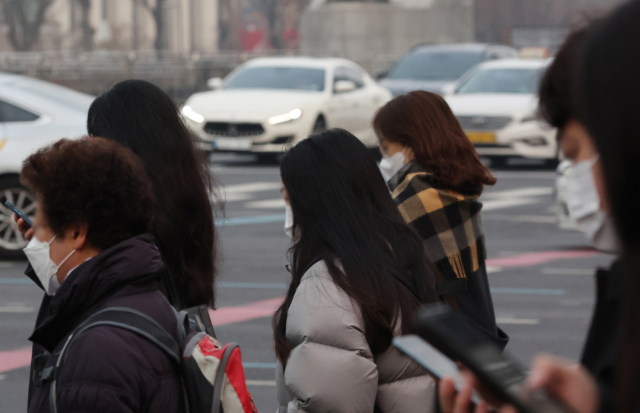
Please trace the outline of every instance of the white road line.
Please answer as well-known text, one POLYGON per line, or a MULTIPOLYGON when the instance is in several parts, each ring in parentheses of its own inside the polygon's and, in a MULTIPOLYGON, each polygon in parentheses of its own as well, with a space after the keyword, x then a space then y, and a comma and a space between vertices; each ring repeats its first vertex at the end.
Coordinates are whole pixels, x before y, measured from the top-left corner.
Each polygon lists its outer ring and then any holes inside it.
POLYGON ((0 268, 13 268, 17 266, 17 263, 11 262, 0 262, 0 268))
POLYGON ((236 193, 256 192, 274 190, 282 188, 280 182, 252 182, 250 183, 231 185, 222 188, 227 194, 236 193))
POLYGON ((538 319, 522 319, 511 317, 497 317, 495 321, 499 324, 524 325, 535 325, 539 324, 540 320, 538 319))
POLYGON ((520 222, 541 223, 556 224, 558 221, 555 216, 547 215, 492 215, 483 215, 482 218, 484 220, 499 221, 520 222))
POLYGON ((594 276, 596 269, 567 268, 543 268, 541 273, 548 275, 583 275, 594 276))
POLYGON ((0 313, 30 313, 35 311, 35 307, 21 306, 1 306, 0 309, 0 313))
POLYGON ((242 207, 249 209, 285 209, 285 203, 283 198, 278 198, 276 199, 262 200, 258 201, 246 202, 242 207))
POLYGON ((535 198, 524 198, 522 199, 500 199, 496 200, 482 201, 483 204, 482 211, 490 211, 502 209, 509 208, 517 206, 531 204, 535 204, 543 201, 535 198))
POLYGON ((488 274, 496 273, 502 271, 503 268, 498 266, 487 266, 486 269, 488 274))
POLYGON ((555 172, 550 171, 548 172, 491 172, 495 177, 499 179, 555 179, 556 175, 555 172))
POLYGON ((483 197, 488 198, 504 198, 527 197, 536 196, 549 195, 553 193, 553 188, 549 187, 524 187, 526 188, 513 189, 509 190, 497 191, 491 191, 484 194, 483 197))
POLYGON ((252 199, 253 197, 251 194, 247 193, 233 193, 229 194, 225 194, 227 195, 223 198, 225 202, 229 202, 246 201, 252 199))
POLYGON ((276 386, 276 381, 272 380, 246 380, 247 387, 248 386, 276 386))
POLYGON ((7 376, 2 374, 0 374, 0 381, 5 380, 7 376))

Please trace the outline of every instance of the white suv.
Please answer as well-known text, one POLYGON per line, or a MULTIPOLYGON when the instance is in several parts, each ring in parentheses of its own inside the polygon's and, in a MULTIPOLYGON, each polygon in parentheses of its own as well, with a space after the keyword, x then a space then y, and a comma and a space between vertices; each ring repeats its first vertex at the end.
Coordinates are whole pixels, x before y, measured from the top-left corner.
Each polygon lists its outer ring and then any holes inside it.
POLYGON ((22 257, 22 249, 26 246, 27 242, 18 231, 13 219, 13 213, 3 204, 8 200, 30 217, 34 215, 34 198, 20 183, 18 179, 24 160, 38 149, 53 143, 62 138, 76 139, 86 134, 86 122, 88 109, 94 98, 70 89, 32 78, 10 74, 0 73, 0 259, 17 259, 22 257))

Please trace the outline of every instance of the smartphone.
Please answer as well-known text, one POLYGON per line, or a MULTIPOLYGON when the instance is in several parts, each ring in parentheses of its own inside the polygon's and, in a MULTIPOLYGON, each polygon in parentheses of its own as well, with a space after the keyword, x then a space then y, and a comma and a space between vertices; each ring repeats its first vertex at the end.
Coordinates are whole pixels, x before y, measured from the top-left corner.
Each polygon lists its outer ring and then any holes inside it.
POLYGON ((23 219, 26 224, 30 227, 32 227, 32 221, 22 212, 17 208, 10 202, 8 201, 7 200, 4 204, 19 217, 23 219))
POLYGON ((477 379, 491 392, 499 398, 513 405, 522 413, 568 413, 572 411, 559 402, 553 399, 543 390, 529 391, 526 386, 527 371, 513 359, 502 353, 501 349, 491 342, 472 325, 464 316, 453 311, 448 305, 440 303, 421 308, 417 313, 416 326, 417 333, 452 360, 460 362, 475 374, 477 379))
POLYGON ((205 305, 199 305, 201 306, 191 307, 186 309, 190 320, 192 320, 198 327, 202 331, 206 333, 214 338, 216 338, 215 332, 209 315, 208 307, 205 305))
MULTIPOLYGON (((406 335, 397 337, 393 340, 392 344, 402 352, 422 366, 431 374, 439 379, 449 376, 454 380, 456 390, 460 391, 464 387, 464 382, 460 374, 457 364, 429 343, 416 335, 406 335)), ((479 400, 475 393, 472 397, 473 403, 477 404, 479 400)))

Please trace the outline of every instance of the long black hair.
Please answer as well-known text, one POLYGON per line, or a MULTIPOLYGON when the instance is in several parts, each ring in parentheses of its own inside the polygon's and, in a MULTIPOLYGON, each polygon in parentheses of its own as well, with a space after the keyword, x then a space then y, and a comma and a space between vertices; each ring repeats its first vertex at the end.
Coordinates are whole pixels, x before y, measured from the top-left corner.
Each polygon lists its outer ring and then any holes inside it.
POLYGON ((87 128, 90 135, 114 140, 129 148, 141 158, 153 183, 156 200, 156 217, 153 230, 169 271, 174 278, 179 295, 183 305, 190 306, 205 304, 213 307, 215 303, 214 282, 216 271, 216 235, 211 197, 214 193, 208 160, 205 155, 196 149, 194 138, 181 117, 177 106, 165 92, 151 83, 140 80, 127 80, 117 84, 94 100, 89 110, 87 128))
POLYGON ((640 165, 640 77, 638 73, 640 61, 640 1, 635 0, 623 5, 610 16, 592 37, 586 49, 584 80, 585 98, 584 118, 580 120, 587 125, 596 143, 604 171, 607 194, 618 232, 623 244, 623 265, 625 273, 625 294, 623 307, 623 337, 619 354, 616 384, 616 399, 619 412, 635 412, 640 404, 640 393, 637 388, 640 381, 640 165))
POLYGON ((349 295, 359 307, 364 321, 365 336, 374 354, 384 351, 389 347, 398 320, 404 332, 410 331, 414 312, 421 303, 436 302, 435 275, 427 265, 422 242, 418 236, 405 222, 392 199, 374 159, 360 141, 347 131, 334 129, 311 136, 293 147, 284 157, 281 163, 281 178, 288 193, 294 218, 294 237, 296 241, 292 249, 292 279, 285 301, 274 317, 274 334, 277 357, 285 364, 290 351, 286 337, 287 313, 302 277, 309 264, 318 259, 324 260, 335 284, 349 295))

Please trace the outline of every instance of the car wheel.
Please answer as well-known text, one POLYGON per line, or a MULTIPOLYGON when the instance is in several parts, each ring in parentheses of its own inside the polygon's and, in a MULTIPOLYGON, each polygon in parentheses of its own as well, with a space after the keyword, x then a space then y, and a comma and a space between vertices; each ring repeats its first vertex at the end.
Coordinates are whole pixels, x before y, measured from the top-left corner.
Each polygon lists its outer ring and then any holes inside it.
POLYGON ((325 118, 321 115, 316 119, 312 131, 312 133, 318 133, 326 130, 327 126, 325 118))
POLYGON ((18 230, 17 225, 14 220, 14 213, 4 205, 5 201, 9 201, 30 218, 33 219, 35 212, 35 201, 32 195, 19 181, 17 177, 0 178, 0 259, 24 259, 24 254, 22 250, 29 243, 18 230))

